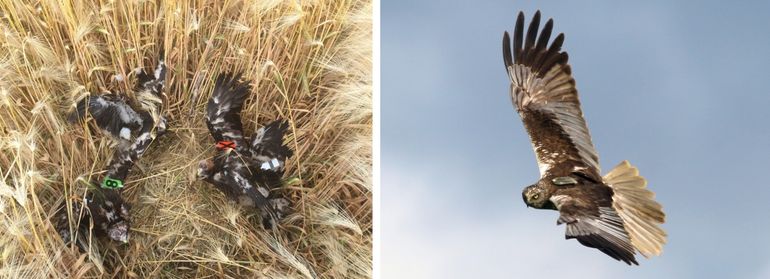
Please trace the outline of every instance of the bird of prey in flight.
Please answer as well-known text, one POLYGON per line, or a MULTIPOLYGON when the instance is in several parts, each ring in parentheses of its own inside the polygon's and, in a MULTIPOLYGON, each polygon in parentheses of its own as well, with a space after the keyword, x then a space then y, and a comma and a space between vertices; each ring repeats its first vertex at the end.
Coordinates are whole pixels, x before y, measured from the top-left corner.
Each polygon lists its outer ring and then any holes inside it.
POLYGON ((198 177, 216 187, 232 200, 243 206, 258 209, 261 215, 263 227, 269 229, 274 227, 276 222, 286 216, 290 210, 288 201, 281 197, 277 197, 278 193, 274 189, 282 185, 282 178, 286 159, 292 156, 293 152, 284 144, 283 139, 288 127, 288 122, 278 119, 259 129, 252 136, 249 144, 245 140, 240 115, 245 99, 251 89, 248 83, 239 81, 241 74, 224 73, 217 77, 212 95, 207 103, 206 116, 206 123, 210 133, 216 142, 217 154, 213 159, 199 161, 198 177))
POLYGON ((639 175, 638 170, 625 160, 605 175, 601 176, 597 153, 594 147, 581 109, 575 82, 572 76, 567 53, 561 50, 565 35, 559 33, 548 46, 554 22, 549 18, 538 35, 541 13, 537 11, 525 33, 524 15, 520 12, 517 19, 512 40, 506 31, 503 37, 503 56, 506 69, 511 82, 510 94, 514 107, 519 114, 530 137, 540 171, 539 181, 523 190, 522 196, 527 206, 542 209, 558 210, 560 214, 556 224, 566 224, 566 239, 576 238, 583 245, 597 249, 617 260, 638 265, 635 256, 636 252, 646 257, 659 255, 666 240, 666 234, 659 226, 665 218, 661 205, 654 200, 654 194, 646 188, 647 181, 639 175))

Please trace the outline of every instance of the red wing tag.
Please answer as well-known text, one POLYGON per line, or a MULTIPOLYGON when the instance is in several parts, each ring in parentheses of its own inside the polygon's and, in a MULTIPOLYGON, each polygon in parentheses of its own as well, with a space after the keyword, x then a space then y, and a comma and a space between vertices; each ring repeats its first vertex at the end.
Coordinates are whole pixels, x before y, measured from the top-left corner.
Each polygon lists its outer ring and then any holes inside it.
POLYGON ((235 142, 229 141, 218 141, 216 144, 216 148, 221 150, 230 149, 235 149, 236 145, 235 142))

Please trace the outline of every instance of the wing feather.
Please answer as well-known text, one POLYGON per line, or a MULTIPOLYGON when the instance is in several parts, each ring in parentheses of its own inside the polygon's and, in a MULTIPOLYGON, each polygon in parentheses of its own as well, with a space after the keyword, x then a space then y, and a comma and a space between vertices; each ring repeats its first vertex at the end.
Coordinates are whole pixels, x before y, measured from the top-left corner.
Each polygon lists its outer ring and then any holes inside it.
POLYGON ((572 197, 564 195, 554 195, 550 199, 556 206, 560 213, 557 224, 566 224, 565 235, 567 239, 575 238, 582 244, 588 247, 595 248, 615 259, 630 264, 638 264, 634 256, 634 248, 624 226, 624 221, 612 207, 604 206, 599 206, 592 203, 586 204, 579 201, 572 197))
POLYGON ((213 92, 207 104, 206 124, 212 136, 217 142, 222 141, 227 141, 234 142, 236 151, 242 153, 249 150, 243 137, 243 132, 240 114, 245 98, 250 90, 250 86, 239 81, 241 74, 224 73, 219 75, 216 80, 213 92))
POLYGON ((549 47, 547 47, 554 23, 549 18, 538 37, 537 33, 540 23, 540 11, 534 15, 524 38, 524 13, 519 13, 514 30, 513 49, 511 47, 509 34, 504 32, 503 43, 503 58, 511 83, 511 98, 527 129, 533 144, 542 176, 555 166, 569 161, 587 170, 587 175, 599 181, 601 179, 597 153, 593 145, 580 105, 577 92, 566 52, 560 51, 565 38, 563 34, 558 34, 549 47))
POLYGON ((141 106, 141 109, 149 112, 153 120, 153 126, 157 126, 159 134, 165 131, 165 121, 161 115, 164 94, 163 88, 167 71, 164 58, 164 52, 161 47, 156 67, 152 74, 147 73, 142 67, 136 69, 137 81, 135 85, 136 99, 141 106))
POLYGON ((287 121, 278 119, 257 130, 252 137, 251 148, 253 158, 261 169, 282 172, 285 164, 285 160, 293 155, 292 151, 284 142, 284 136, 289 126, 287 121))
POLYGON ((91 115, 99 128, 116 138, 127 141, 131 139, 132 132, 141 127, 142 120, 138 113, 116 95, 110 94, 104 95, 92 95, 84 98, 79 101, 69 117, 70 122, 83 121, 88 113, 91 115))

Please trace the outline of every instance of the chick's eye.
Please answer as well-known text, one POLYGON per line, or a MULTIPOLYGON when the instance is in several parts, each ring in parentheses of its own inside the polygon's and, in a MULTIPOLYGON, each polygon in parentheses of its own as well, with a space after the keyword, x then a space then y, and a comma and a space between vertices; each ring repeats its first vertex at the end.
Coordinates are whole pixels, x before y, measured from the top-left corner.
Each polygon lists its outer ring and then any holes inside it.
POLYGON ((539 194, 536 194, 532 196, 533 201, 534 200, 537 200, 539 198, 539 194))

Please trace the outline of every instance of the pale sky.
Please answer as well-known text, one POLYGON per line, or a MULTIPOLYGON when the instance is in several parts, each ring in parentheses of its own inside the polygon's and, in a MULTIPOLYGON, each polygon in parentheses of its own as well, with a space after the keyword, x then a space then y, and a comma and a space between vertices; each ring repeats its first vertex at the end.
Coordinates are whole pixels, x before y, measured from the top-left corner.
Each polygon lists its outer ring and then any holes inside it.
POLYGON ((566 2, 390 0, 381 2, 382 49, 381 126, 382 190, 382 278, 523 278, 534 276, 594 278, 770 278, 770 108, 770 2, 672 1, 646 1, 631 5, 614 1, 574 1, 566 2), (501 58, 502 31, 513 29, 517 12, 523 10, 528 21, 538 8, 545 18, 554 18, 554 33, 566 33, 564 49, 568 52, 587 121, 604 173, 625 158, 638 167, 666 211, 669 240, 661 257, 646 259, 638 255, 639 266, 630 267, 595 250, 564 239, 564 226, 556 226, 557 212, 525 208, 520 191, 540 177, 529 139, 508 97, 508 82, 501 58))

